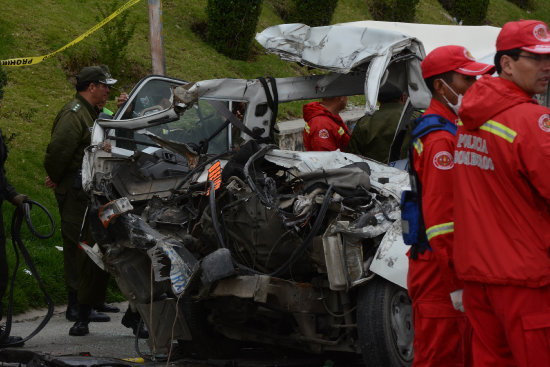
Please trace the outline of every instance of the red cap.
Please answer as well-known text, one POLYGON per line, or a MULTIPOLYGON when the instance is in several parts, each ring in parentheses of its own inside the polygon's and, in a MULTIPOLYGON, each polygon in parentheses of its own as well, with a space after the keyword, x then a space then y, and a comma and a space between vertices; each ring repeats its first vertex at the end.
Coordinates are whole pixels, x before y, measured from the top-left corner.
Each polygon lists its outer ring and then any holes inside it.
POLYGON ((454 71, 466 75, 480 75, 488 73, 493 73, 496 68, 492 65, 477 62, 471 54, 465 47, 453 45, 439 47, 431 51, 424 59, 421 64, 422 71, 424 79, 450 71, 454 71))
POLYGON ((496 47, 497 51, 504 51, 518 48, 532 53, 543 54, 550 54, 550 34, 547 26, 544 22, 535 20, 519 20, 521 21, 507 22, 502 28, 496 40, 496 47))

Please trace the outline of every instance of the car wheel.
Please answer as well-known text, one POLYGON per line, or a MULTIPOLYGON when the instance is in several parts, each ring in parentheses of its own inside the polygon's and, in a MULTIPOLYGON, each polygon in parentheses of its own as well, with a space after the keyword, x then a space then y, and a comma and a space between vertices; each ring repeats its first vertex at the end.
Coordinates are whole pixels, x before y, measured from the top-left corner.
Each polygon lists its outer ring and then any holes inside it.
POLYGON ((406 290, 380 277, 377 277, 370 282, 359 288, 357 304, 357 329, 364 361, 367 366, 394 367, 402 367, 411 366, 413 358, 413 341, 414 333, 411 301, 406 290))

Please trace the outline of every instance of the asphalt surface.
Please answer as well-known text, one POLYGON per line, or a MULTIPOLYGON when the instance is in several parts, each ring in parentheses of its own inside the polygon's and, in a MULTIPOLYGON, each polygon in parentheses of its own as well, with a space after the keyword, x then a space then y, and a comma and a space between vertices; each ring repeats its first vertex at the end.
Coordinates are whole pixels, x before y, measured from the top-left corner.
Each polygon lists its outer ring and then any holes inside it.
MULTIPOLYGON (((36 335, 25 343, 24 347, 20 349, 50 354, 54 356, 88 354, 95 357, 109 357, 122 359, 140 357, 134 348, 135 338, 131 329, 127 328, 121 324, 121 319, 127 307, 127 303, 116 303, 121 311, 117 313, 108 313, 111 318, 111 322, 89 323, 90 334, 78 337, 69 335, 69 328, 74 324, 65 319, 65 306, 56 307, 53 316, 45 327, 36 335)), ((11 335, 26 337, 38 326, 48 310, 37 310, 13 317, 11 335)), ((149 353, 146 342, 142 340, 139 344, 144 353, 149 353)))
MULTIPOLYGON (((139 360, 140 356, 135 347, 135 338, 131 329, 125 327, 121 324, 121 320, 127 307, 127 302, 113 304, 120 308, 120 313, 108 313, 111 318, 111 322, 89 323, 90 334, 78 337, 69 335, 69 328, 74 324, 65 319, 65 306, 56 307, 53 316, 45 327, 36 335, 25 343, 24 347, 0 349, 0 360, 2 366, 21 366, 27 363, 18 364, 16 360, 27 358, 36 354, 44 361, 64 361, 60 364, 56 363, 43 363, 38 366, 52 365, 69 366, 120 365, 124 363, 130 366, 147 366, 198 367, 226 366, 235 367, 290 367, 357 366, 353 363, 333 363, 320 356, 309 357, 305 356, 290 357, 279 355, 270 355, 262 351, 244 351, 238 358, 231 360, 216 360, 200 361, 189 359, 172 357, 170 361, 160 358, 155 361, 149 359, 139 360)), ((34 331, 46 315, 47 310, 36 310, 13 317, 11 335, 15 335, 25 337, 34 331)), ((145 340, 140 339, 138 344, 140 352, 146 356, 150 356, 150 351, 145 340)), ((29 363, 29 367, 38 365, 29 363)))

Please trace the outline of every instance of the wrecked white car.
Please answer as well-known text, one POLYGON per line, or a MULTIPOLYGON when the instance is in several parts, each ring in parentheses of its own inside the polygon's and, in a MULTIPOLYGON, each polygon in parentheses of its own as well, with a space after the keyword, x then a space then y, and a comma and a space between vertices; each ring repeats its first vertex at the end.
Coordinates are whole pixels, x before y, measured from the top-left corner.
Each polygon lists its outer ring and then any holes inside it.
POLYGON ((243 346, 264 345, 316 353, 337 352, 360 357, 370 366, 410 366, 413 356, 413 332, 411 303, 406 290, 407 248, 402 241, 399 204, 400 192, 410 185, 407 172, 356 155, 339 152, 303 152, 279 150, 275 142, 277 106, 283 102, 344 95, 366 95, 365 113, 374 112, 379 86, 388 80, 408 91, 413 106, 425 107, 430 97, 421 78, 420 61, 425 54, 420 41, 396 32, 342 25, 314 28, 296 24, 269 28, 256 37, 267 50, 323 71, 322 75, 286 78, 205 80, 192 83, 161 76, 147 76, 134 87, 127 104, 111 119, 97 120, 83 164, 83 184, 91 199, 90 216, 97 248, 89 252, 96 262, 114 276, 122 292, 140 313, 150 333, 149 344, 155 353, 167 353, 176 340, 182 350, 204 358, 233 353, 243 346))

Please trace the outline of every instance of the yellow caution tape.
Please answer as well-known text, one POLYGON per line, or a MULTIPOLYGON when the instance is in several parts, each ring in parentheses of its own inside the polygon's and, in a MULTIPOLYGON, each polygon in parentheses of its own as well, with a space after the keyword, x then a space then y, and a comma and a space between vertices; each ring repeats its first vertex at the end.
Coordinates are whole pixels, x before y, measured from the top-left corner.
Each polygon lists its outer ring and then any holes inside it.
POLYGON ((130 0, 106 18, 72 41, 59 49, 51 53, 44 56, 27 57, 2 60, 0 62, 2 66, 12 67, 16 67, 36 64, 41 62, 70 47, 76 44, 84 39, 102 27, 117 16, 131 7, 138 3, 141 0, 130 0))

